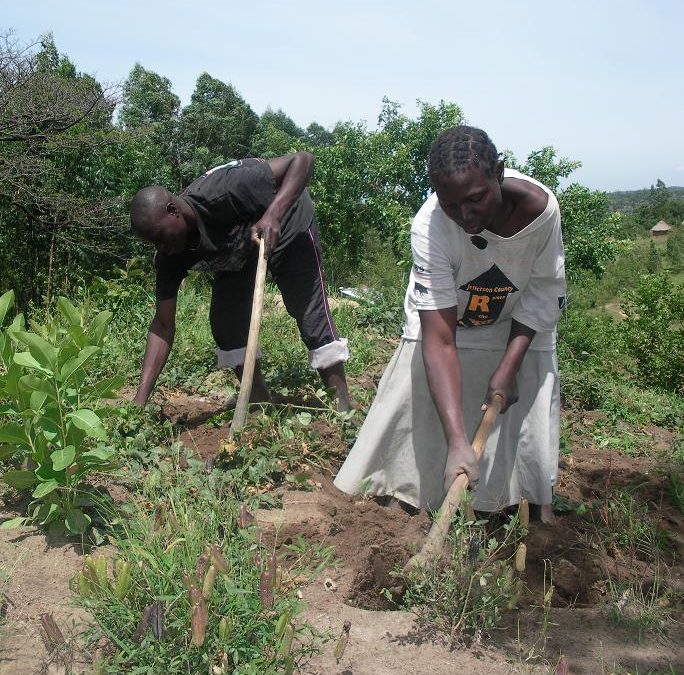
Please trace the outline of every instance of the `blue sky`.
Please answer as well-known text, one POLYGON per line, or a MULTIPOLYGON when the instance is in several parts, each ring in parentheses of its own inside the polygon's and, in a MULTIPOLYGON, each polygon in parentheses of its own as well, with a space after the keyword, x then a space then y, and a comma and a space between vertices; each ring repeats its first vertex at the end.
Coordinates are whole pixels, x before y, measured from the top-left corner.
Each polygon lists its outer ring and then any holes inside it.
POLYGON ((233 85, 259 114, 269 106, 285 110, 301 127, 315 121, 329 127, 339 120, 365 120, 373 127, 384 95, 403 104, 406 114, 415 114, 415 99, 436 103, 441 99, 459 104, 469 123, 485 128, 500 149, 509 148, 520 158, 545 145, 553 145, 560 155, 584 162, 572 178, 597 190, 648 188, 659 177, 668 185, 684 185, 684 50, 682 46, 684 3, 677 0, 604 0, 560 2, 486 0, 467 2, 460 0, 312 2, 307 0, 235 2, 231 0, 172 0, 4 1, 0 29, 13 29, 18 40, 27 42, 50 30, 60 51, 69 56, 79 69, 109 83, 123 82, 136 62, 170 79, 183 104, 189 101, 197 76, 204 71, 233 85))

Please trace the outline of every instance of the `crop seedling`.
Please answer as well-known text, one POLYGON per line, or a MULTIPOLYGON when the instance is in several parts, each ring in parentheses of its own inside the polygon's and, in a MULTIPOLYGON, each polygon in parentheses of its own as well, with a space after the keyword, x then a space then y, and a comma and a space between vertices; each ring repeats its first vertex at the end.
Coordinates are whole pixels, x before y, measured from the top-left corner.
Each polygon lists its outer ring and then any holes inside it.
MULTIPOLYGON (((91 526, 92 518, 88 511, 102 504, 102 496, 85 482, 92 472, 111 469, 113 449, 105 445, 107 435, 102 420, 101 399, 114 397, 113 391, 122 384, 117 376, 92 383, 87 380, 86 366, 101 349, 112 313, 102 312, 90 319, 63 296, 57 302, 58 316, 45 326, 32 322, 28 331, 24 316, 20 313, 4 328, 5 319, 14 302, 14 293, 10 291, 0 297, 0 390, 4 403, 2 409, 4 421, 0 427, 0 461, 11 461, 16 468, 5 471, 1 477, 5 483, 21 491, 32 490, 27 515, 6 520, 0 527, 6 529, 29 523, 80 536, 91 526)), ((96 541, 102 537, 94 531, 96 541)))
POLYGON ((96 622, 89 633, 93 645, 110 644, 107 653, 92 649, 101 672, 124 673, 184 672, 226 674, 232 673, 273 675, 294 670, 300 660, 315 647, 303 642, 312 631, 295 620, 301 609, 293 580, 302 575, 297 563, 285 569, 273 550, 260 547, 258 527, 239 514, 238 502, 233 498, 231 481, 223 473, 173 469, 160 475, 160 482, 148 490, 146 496, 132 499, 129 519, 110 536, 119 553, 112 565, 104 556, 87 557, 72 585, 96 622))

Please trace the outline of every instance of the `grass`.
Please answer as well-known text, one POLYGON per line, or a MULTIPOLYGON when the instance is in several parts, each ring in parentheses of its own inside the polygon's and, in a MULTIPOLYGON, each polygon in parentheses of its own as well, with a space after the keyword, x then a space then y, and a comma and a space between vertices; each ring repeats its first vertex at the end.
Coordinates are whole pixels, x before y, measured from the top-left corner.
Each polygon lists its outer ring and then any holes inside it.
MULTIPOLYGON (((203 463, 189 457, 187 470, 169 465, 157 473, 149 472, 132 504, 126 508, 128 519, 111 537, 120 563, 130 565, 130 583, 126 591, 120 590, 120 577, 108 570, 93 582, 86 563, 77 580, 82 602, 98 623, 91 636, 92 654, 100 660, 104 673, 201 672, 262 673, 276 673, 291 669, 314 648, 312 632, 295 621, 301 607, 294 588, 287 580, 300 574, 299 568, 281 569, 273 551, 265 547, 254 528, 239 526, 239 503, 235 498, 235 489, 227 475, 217 470, 207 475, 203 463), (196 611, 188 584, 205 589, 202 605, 205 626, 198 637, 196 611), (146 609, 156 605, 160 606, 158 624, 142 631, 146 609), (206 592, 210 567, 218 569, 213 588, 206 592), (206 551, 219 551, 226 568, 220 569, 213 553, 206 559, 206 551), (294 645, 285 650, 285 635, 295 633, 294 645)), ((313 565, 315 554, 306 561, 313 565)))
POLYGON ((452 647, 468 638, 479 641, 486 633, 499 627, 507 610, 515 608, 523 588, 520 574, 524 569, 524 554, 518 553, 526 532, 516 515, 493 533, 484 520, 475 521, 468 516, 464 508, 455 515, 448 538, 444 558, 429 568, 418 569, 403 577, 407 587, 403 600, 405 606, 414 610, 420 625, 441 633, 447 637, 452 647))
POLYGON ((658 523, 657 513, 653 513, 647 504, 639 500, 635 493, 624 490, 616 490, 606 498, 602 506, 590 512, 594 520, 587 543, 587 551, 598 556, 599 560, 615 560, 615 572, 608 569, 606 614, 615 625, 624 629, 628 636, 640 642, 645 635, 665 636, 674 618, 674 607, 683 600, 666 584, 668 562, 672 564, 675 555, 668 536, 658 523))

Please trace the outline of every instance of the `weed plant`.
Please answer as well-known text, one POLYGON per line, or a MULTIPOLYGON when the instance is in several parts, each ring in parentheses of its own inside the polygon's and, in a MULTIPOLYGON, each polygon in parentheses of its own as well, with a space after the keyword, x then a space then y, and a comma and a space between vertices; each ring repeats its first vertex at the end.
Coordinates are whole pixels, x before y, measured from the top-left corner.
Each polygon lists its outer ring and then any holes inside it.
POLYGON ((289 580, 298 572, 281 569, 271 552, 261 546, 257 529, 239 522, 240 508, 229 476, 217 471, 207 474, 203 463, 190 458, 186 470, 179 468, 179 462, 166 462, 144 479, 141 496, 129 504, 127 522, 112 537, 118 556, 111 568, 106 558, 87 560, 76 580, 82 604, 90 611, 98 625, 91 636, 92 652, 100 673, 264 673, 291 672, 310 648, 306 628, 293 624, 301 605, 289 580))
POLYGON ((646 633, 665 635, 667 631, 667 624, 673 619, 670 607, 670 593, 663 588, 663 581, 660 570, 657 570, 652 582, 648 584, 643 584, 620 580, 608 579, 609 598, 607 609, 608 617, 614 625, 621 626, 634 639, 640 643, 646 633))
POLYGON ((272 498, 271 491, 275 485, 288 484, 297 489, 312 489, 314 485, 314 473, 318 471, 329 472, 335 459, 339 462, 346 447, 345 432, 356 433, 355 411, 339 415, 333 408, 323 409, 288 406, 264 406, 265 415, 252 415, 243 429, 232 440, 224 442, 217 464, 228 474, 239 498, 248 500, 258 493, 263 501, 272 498))
POLYGON ((435 566, 413 571, 406 577, 407 587, 403 603, 415 611, 421 625, 435 629, 447 637, 453 646, 468 636, 478 639, 485 632, 499 627, 506 611, 514 608, 523 588, 519 574, 525 567, 516 562, 520 543, 526 532, 516 514, 494 533, 488 532, 487 520, 472 520, 462 508, 455 516, 447 541, 445 556, 435 566))
POLYGON ((107 430, 110 441, 117 449, 119 456, 126 458, 128 464, 141 469, 156 466, 175 441, 175 432, 170 421, 162 417, 160 407, 154 404, 148 404, 144 407, 139 407, 132 404, 126 404, 114 407, 106 420, 107 430))
POLYGON ((588 550, 598 551, 599 556, 604 560, 615 559, 622 567, 623 571, 608 569, 606 613, 613 623, 624 628, 628 634, 640 641, 645 633, 665 634, 673 616, 672 606, 681 600, 664 581, 668 563, 674 555, 668 534, 659 526, 649 511, 648 505, 640 502, 633 493, 618 489, 609 496, 601 507, 592 511, 593 522, 588 541, 588 550))
POLYGON ((664 553, 671 553, 671 547, 669 539, 665 531, 657 525, 649 512, 648 505, 642 503, 630 492, 623 490, 615 490, 607 499, 603 507, 599 512, 602 543, 609 548, 614 545, 627 555, 649 562, 654 562, 660 559, 664 553))

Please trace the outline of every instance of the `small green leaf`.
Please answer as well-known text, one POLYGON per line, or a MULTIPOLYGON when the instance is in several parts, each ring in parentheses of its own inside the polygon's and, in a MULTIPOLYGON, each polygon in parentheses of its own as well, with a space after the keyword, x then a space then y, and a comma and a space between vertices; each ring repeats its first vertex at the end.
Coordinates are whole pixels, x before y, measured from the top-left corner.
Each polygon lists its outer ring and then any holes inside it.
POLYGON ((104 379, 90 386, 83 387, 85 393, 90 396, 94 396, 98 398, 114 398, 116 395, 116 390, 120 388, 125 382, 125 378, 116 375, 115 377, 104 379))
POLYGON ((7 471, 2 474, 1 479, 7 484, 19 490, 24 490, 34 486, 38 480, 32 471, 26 471, 14 470, 12 471, 7 471))
POLYGON ((58 449, 51 453, 51 457, 53 465, 53 469, 56 471, 61 471, 72 465, 76 454, 74 445, 70 445, 63 448, 58 449))
POLYGON ((297 418, 300 423, 304 426, 305 426, 309 425, 312 419, 312 415, 310 413, 306 412, 301 412, 296 415, 297 418))
POLYGON ((55 471, 50 460, 49 462, 47 456, 44 462, 35 470, 35 474, 41 482, 45 482, 55 479, 59 484, 64 484, 66 479, 66 473, 63 471, 55 471))
POLYGON ((13 529, 20 526, 25 524, 27 520, 27 517, 17 517, 4 521, 0 525, 0 530, 6 530, 13 529))
POLYGON ((53 503, 48 504, 46 503, 42 503, 33 511, 33 520, 39 524, 44 525, 48 523, 58 509, 57 504, 53 503))
POLYGON ((66 513, 65 522, 67 529, 72 533, 77 534, 81 534, 86 531, 92 519, 80 509, 72 507, 67 509, 66 513))
POLYGON ((15 423, 9 423, 0 427, 0 443, 5 443, 28 444, 29 440, 22 425, 15 423))
POLYGON ((75 344, 80 348, 84 348, 88 345, 89 339, 82 327, 77 325, 73 325, 68 328, 68 332, 75 344))
POLYGON ((15 444, 2 444, 0 447, 0 461, 4 461, 13 455, 21 449, 15 444))
POLYGON ((68 414, 68 416, 76 427, 84 431, 90 437, 102 439, 106 439, 106 432, 99 417, 90 409, 84 408, 68 414))
POLYGON ((81 314, 78 310, 67 298, 60 296, 57 302, 57 310, 73 325, 80 326, 81 320, 81 314))
POLYGON ((43 391, 33 391, 30 396, 30 409, 37 412, 41 411, 44 405, 47 398, 47 393, 43 391))
POLYGON ((108 461, 115 452, 113 448, 100 445, 90 451, 86 452, 81 455, 82 458, 92 458, 97 459, 103 461, 108 461))
POLYGON ((96 345, 100 345, 105 333, 107 326, 111 320, 113 315, 111 311, 102 311, 92 321, 89 328, 90 341, 96 345))
POLYGON ((87 346, 80 351, 78 355, 68 361, 61 369, 60 378, 63 383, 66 383, 75 372, 84 366, 89 359, 101 349, 95 346, 87 346))
POLYGON ((24 367, 38 370, 49 375, 54 374, 50 370, 45 368, 28 352, 16 352, 13 357, 13 361, 17 364, 24 367))
POLYGON ((28 347, 31 354, 38 362, 42 367, 54 372, 56 365, 57 349, 44 339, 35 333, 20 331, 14 334, 16 339, 28 347))
POLYGON ((21 376, 19 381, 22 386, 31 391, 40 391, 44 392, 53 399, 55 399, 55 390, 53 385, 49 381, 42 377, 32 374, 21 376))
POLYGON ((13 290, 9 290, 3 294, 0 298, 0 326, 3 324, 7 313, 12 306, 14 305, 15 295, 13 290))
POLYGON ((7 328, 7 332, 13 334, 24 329, 25 327, 25 318, 23 313, 18 313, 15 317, 11 323, 7 328))
POLYGON ((32 494, 33 497, 38 499, 43 497, 57 489, 59 485, 57 481, 53 479, 45 482, 40 483, 35 489, 32 494))
POLYGON ((42 432, 47 441, 51 442, 56 438, 59 433, 59 425, 58 423, 57 412, 51 409, 48 409, 43 412, 47 413, 43 415, 40 420, 40 424, 42 428, 42 432))

